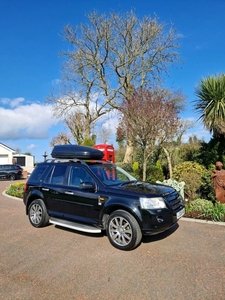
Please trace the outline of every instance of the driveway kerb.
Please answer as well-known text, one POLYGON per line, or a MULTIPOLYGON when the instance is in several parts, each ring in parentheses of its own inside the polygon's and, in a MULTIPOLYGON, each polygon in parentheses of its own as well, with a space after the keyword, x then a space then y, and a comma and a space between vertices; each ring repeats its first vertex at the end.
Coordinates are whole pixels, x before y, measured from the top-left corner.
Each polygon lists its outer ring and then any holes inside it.
MULTIPOLYGON (((216 225, 225 226, 225 222, 217 222, 205 220, 201 220, 197 219, 189 218, 182 217, 180 220, 182 221, 193 222, 207 224, 216 225)), ((3 196, 8 197, 14 200, 21 201, 22 203, 23 199, 11 196, 11 195, 6 194, 6 193, 4 190, 2 193, 3 196)))
POLYGON ((217 222, 205 220, 203 220, 191 218, 182 217, 180 220, 184 221, 193 222, 200 223, 209 224, 216 225, 225 226, 225 222, 217 222))
POLYGON ((4 191, 2 193, 3 196, 10 198, 14 200, 21 201, 22 203, 23 199, 9 195, 4 191))

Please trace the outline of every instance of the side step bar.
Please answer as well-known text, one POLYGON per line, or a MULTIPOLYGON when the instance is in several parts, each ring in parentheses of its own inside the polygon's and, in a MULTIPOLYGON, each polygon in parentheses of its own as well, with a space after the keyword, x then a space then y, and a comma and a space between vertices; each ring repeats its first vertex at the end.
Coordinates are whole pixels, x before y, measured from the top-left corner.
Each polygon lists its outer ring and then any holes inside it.
POLYGON ((51 217, 53 218, 51 218, 49 219, 49 223, 64 227, 72 229, 79 231, 90 233, 101 233, 101 230, 93 226, 79 223, 74 222, 60 219, 51 217))

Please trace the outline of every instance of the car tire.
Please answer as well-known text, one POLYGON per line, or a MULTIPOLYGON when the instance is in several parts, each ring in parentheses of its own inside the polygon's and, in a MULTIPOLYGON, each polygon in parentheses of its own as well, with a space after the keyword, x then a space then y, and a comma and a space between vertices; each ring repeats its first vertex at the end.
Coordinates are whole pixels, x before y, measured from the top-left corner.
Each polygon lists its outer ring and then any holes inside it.
POLYGON ((10 174, 9 179, 13 181, 14 180, 16 179, 16 175, 14 174, 10 174))
POLYGON ((134 217, 134 216, 127 212, 128 211, 120 210, 115 210, 109 217, 107 223, 106 230, 107 236, 111 244, 115 247, 121 250, 131 250, 135 248, 140 244, 142 237, 142 235, 140 227, 137 221, 134 217))
POLYGON ((30 223, 35 227, 38 228, 46 226, 49 222, 49 215, 48 215, 46 207, 43 201, 39 199, 35 199, 37 200, 32 201, 28 209, 28 215, 30 223))

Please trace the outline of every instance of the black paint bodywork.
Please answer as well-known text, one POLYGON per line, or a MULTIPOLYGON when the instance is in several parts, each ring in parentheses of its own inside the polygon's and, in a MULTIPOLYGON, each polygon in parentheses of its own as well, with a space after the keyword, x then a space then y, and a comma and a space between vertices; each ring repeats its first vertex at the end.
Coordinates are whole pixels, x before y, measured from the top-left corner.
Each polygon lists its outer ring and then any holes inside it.
POLYGON ((89 224, 93 225, 103 230, 105 229, 108 216, 115 210, 122 209, 132 214, 138 222, 143 235, 148 235, 156 234, 166 230, 173 226, 178 221, 176 213, 184 208, 184 203, 182 198, 178 192, 171 187, 158 184, 135 181, 109 186, 105 185, 96 175, 92 170, 93 166, 98 166, 102 164, 109 165, 109 163, 99 162, 92 162, 88 164, 80 161, 66 161, 58 162, 52 161, 38 164, 28 180, 25 188, 23 200, 26 207, 26 212, 28 215, 28 208, 31 202, 35 199, 42 199, 44 202, 50 217, 56 217, 61 219, 89 224), (71 167, 77 166, 87 172, 92 178, 93 182, 85 182, 77 186, 68 186, 71 167), (141 208, 139 198, 142 197, 163 197, 167 208, 147 210, 141 208), (63 183, 61 185, 48 182, 49 175, 54 167, 59 163, 65 166, 66 170, 63 183))

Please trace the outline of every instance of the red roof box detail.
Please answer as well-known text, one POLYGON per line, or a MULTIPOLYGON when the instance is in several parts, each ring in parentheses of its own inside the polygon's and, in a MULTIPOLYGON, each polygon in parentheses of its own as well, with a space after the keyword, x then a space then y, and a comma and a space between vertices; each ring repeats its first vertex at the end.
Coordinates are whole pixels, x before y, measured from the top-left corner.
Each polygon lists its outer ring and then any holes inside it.
POLYGON ((104 144, 97 144, 99 145, 94 145, 93 148, 100 150, 104 153, 104 155, 103 159, 107 161, 109 161, 113 163, 115 163, 115 151, 113 146, 112 145, 104 144))

